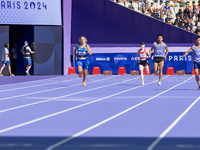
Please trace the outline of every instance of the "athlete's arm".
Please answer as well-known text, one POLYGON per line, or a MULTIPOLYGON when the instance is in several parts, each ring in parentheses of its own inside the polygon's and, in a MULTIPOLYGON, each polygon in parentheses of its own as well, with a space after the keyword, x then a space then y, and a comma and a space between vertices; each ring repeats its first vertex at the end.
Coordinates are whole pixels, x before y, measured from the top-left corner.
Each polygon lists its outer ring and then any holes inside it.
POLYGON ((89 45, 87 45, 87 51, 89 55, 92 55, 91 50, 89 45))
POLYGON ((149 53, 149 57, 148 58, 152 57, 151 56, 151 54, 153 50, 153 46, 152 46, 149 53))
POLYGON ((183 58, 187 56, 194 48, 194 46, 193 46, 181 57, 183 58))
POLYGON ((136 62, 138 62, 139 50, 138 50, 136 62))
POLYGON ((28 49, 31 54, 36 53, 30 49, 30 47, 28 47, 28 49))
POLYGON ((166 48, 164 49, 166 49, 165 60, 166 60, 168 53, 169 49, 168 51, 168 46, 166 44, 166 48))
POLYGON ((74 50, 75 59, 77 60, 77 56, 76 52, 78 47, 78 44, 77 44, 74 50))

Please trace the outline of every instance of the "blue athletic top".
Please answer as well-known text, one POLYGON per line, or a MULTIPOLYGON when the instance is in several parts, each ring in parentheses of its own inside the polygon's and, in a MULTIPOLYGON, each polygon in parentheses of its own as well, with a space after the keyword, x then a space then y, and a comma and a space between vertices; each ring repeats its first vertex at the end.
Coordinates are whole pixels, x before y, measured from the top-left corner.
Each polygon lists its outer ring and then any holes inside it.
POLYGON ((163 57, 164 59, 165 55, 165 52, 166 44, 163 42, 161 46, 160 45, 159 47, 157 42, 154 42, 153 46, 154 52, 154 57, 163 57))
POLYGON ((85 44, 84 48, 81 48, 80 44, 79 44, 77 49, 78 51, 78 57, 86 57, 82 59, 86 59, 88 55, 88 53, 86 49, 87 48, 87 44, 85 44))
POLYGON ((194 49, 191 51, 193 52, 192 55, 192 61, 194 62, 198 62, 196 63, 200 64, 200 48, 197 48, 195 44, 194 46, 194 49))

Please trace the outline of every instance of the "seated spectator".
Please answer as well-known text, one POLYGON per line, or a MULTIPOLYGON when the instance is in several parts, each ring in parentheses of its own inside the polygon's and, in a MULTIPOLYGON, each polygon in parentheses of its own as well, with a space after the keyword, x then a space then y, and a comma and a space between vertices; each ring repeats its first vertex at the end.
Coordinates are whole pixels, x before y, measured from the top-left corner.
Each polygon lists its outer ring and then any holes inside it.
POLYGON ((169 6, 175 8, 173 7, 178 7, 178 5, 174 3, 174 1, 173 0, 169 0, 169 6))
POLYGON ((180 27, 179 25, 180 28, 185 30, 186 29, 185 26, 185 22, 181 22, 180 27))
POLYGON ((128 7, 129 9, 134 10, 135 10, 133 6, 132 5, 131 3, 128 7))
POLYGON ((158 19, 159 14, 158 14, 156 10, 155 9, 151 15, 151 17, 156 18, 154 19, 158 19))
POLYGON ((198 17, 196 13, 193 13, 193 19, 194 25, 198 23, 198 17))
POLYGON ((189 27, 191 26, 187 26, 186 29, 187 31, 192 32, 191 28, 189 27))
POLYGON ((176 17, 180 16, 182 12, 182 9, 179 9, 179 11, 176 15, 176 17))
POLYGON ((142 9, 142 13, 147 15, 150 14, 149 11, 150 7, 149 7, 147 2, 145 2, 145 4, 142 9))
POLYGON ((197 35, 199 31, 200 33, 200 22, 199 24, 198 22, 197 27, 195 31, 195 32, 197 35))
POLYGON ((173 25, 173 20, 172 22, 173 17, 171 16, 170 15, 168 12, 167 17, 166 19, 165 17, 165 22, 170 24, 173 25))
POLYGON ((196 5, 193 10, 190 11, 193 13, 199 14, 198 9, 197 11, 196 5))
MULTIPOLYGON (((141 3, 141 0, 132 0, 132 2, 134 2, 138 4, 141 3)), ((131 4, 132 4, 132 3, 131 2, 131 4)))
POLYGON ((156 10, 156 7, 155 7, 153 2, 152 1, 149 12, 151 13, 155 12, 153 11, 156 10))
POLYGON ((187 10, 188 9, 190 13, 190 9, 188 4, 186 4, 183 10, 184 13, 186 9, 187 10))
POLYGON ((193 14, 190 12, 188 16, 188 18, 193 18, 193 14))
POLYGON ((184 5, 183 12, 187 7, 190 11, 190 6, 191 8, 190 3, 188 0, 186 3, 186 5, 184 5))
POLYGON ((193 2, 192 0, 192 6, 190 8, 191 13, 192 11, 196 5, 194 0, 193 2))
POLYGON ((190 12, 189 9, 186 8, 184 11, 184 14, 185 18, 188 17, 190 12))
POLYGON ((200 4, 198 4, 197 9, 199 13, 200 11, 200 4))
POLYGON ((162 18, 164 18, 164 14, 162 13, 158 16, 158 20, 163 21, 165 20, 162 18))
POLYGON ((180 18, 181 22, 186 22, 186 18, 185 18, 183 13, 181 13, 180 18))
POLYGON ((190 23, 189 19, 188 22, 185 24, 186 28, 189 26, 191 31, 194 32, 192 23, 190 23))
POLYGON ((157 11, 157 13, 161 13, 159 12, 164 9, 164 5, 163 0, 160 0, 160 4, 159 2, 156 7, 157 11))
POLYGON ((179 0, 178 3, 180 3, 180 7, 184 7, 186 4, 185 0, 179 0))
POLYGON ((177 27, 179 27, 181 23, 179 15, 175 20, 174 25, 177 27))
POLYGON ((169 13, 171 14, 172 12, 169 5, 169 1, 167 0, 165 6, 164 7, 164 11, 166 14, 169 13))
POLYGON ((147 0, 143 0, 140 5, 140 9, 142 13, 143 11, 143 5, 144 7, 146 2, 148 7, 149 6, 150 6, 149 2, 147 0))

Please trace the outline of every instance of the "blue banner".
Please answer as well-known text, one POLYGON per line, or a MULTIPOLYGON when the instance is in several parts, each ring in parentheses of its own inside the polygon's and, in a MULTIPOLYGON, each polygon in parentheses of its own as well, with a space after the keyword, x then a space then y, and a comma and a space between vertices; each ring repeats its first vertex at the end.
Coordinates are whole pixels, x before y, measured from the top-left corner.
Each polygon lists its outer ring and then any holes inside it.
MULTIPOLYGON (((139 66, 137 62, 136 61, 137 53, 102 53, 98 54, 94 54, 88 58, 89 60, 89 74, 92 74, 93 68, 94 67, 100 67, 100 70, 101 74, 102 74, 104 70, 112 70, 113 75, 118 73, 118 68, 121 67, 125 67, 126 69, 126 73, 129 74, 131 70, 139 70, 139 66)), ((175 72, 175 74, 177 70, 181 70, 184 69, 186 73, 190 73, 192 72, 193 62, 191 61, 192 55, 191 53, 187 56, 184 58, 181 57, 184 55, 184 52, 172 52, 168 54, 167 59, 165 62, 163 70, 163 73, 166 73, 167 69, 167 67, 173 67, 175 72)), ((148 59, 150 66, 151 73, 153 73, 153 55, 152 53, 152 57, 148 59)), ((75 63, 76 71, 77 69, 77 63, 75 63)))

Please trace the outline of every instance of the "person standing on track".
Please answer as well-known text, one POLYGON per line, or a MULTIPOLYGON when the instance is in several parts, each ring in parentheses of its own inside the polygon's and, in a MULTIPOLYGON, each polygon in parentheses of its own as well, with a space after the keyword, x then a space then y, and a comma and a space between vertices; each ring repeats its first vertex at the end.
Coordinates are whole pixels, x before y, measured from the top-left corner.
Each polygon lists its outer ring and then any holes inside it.
POLYGON ((0 76, 3 76, 2 71, 4 70, 5 66, 8 66, 8 69, 10 76, 16 76, 12 73, 11 72, 10 58, 9 53, 9 45, 10 44, 6 43, 4 44, 4 48, 2 52, 2 59, 3 65, 0 70, 0 76))
POLYGON ((194 68, 196 80, 199 87, 198 86, 198 90, 200 90, 200 81, 199 77, 200 61, 200 36, 199 36, 197 37, 196 38, 196 44, 191 47, 182 57, 183 58, 187 56, 191 51, 192 53, 192 60, 194 64, 194 68))
POLYGON ((141 49, 138 50, 136 62, 138 62, 138 56, 140 56, 139 65, 140 74, 142 82, 142 85, 144 85, 144 81, 143 70, 145 68, 147 74, 149 74, 149 70, 147 58, 147 55, 149 55, 149 53, 148 49, 145 48, 145 43, 143 42, 140 43, 141 49))
POLYGON ((30 50, 32 49, 28 46, 28 42, 26 40, 24 43, 24 47, 23 45, 21 52, 23 53, 24 62, 26 67, 26 71, 25 71, 27 76, 30 76, 29 71, 30 70, 32 65, 31 54, 32 54, 35 52, 30 50))
POLYGON ((154 50, 154 61, 153 59, 154 65, 154 73, 157 73, 158 71, 158 66, 159 68, 159 81, 158 85, 161 86, 161 82, 163 71, 164 61, 166 60, 168 53, 168 49, 167 45, 163 42, 163 37, 160 33, 157 37, 158 37, 158 41, 153 43, 153 45, 150 50, 149 57, 150 59, 152 51, 154 50))
POLYGON ((88 73, 88 66, 89 62, 88 58, 88 54, 91 55, 92 55, 90 48, 91 47, 87 44, 87 40, 85 36, 81 36, 79 39, 80 44, 77 44, 77 45, 74 51, 75 57, 75 58, 77 61, 79 75, 80 79, 83 73, 83 81, 82 83, 84 87, 86 86, 85 79, 86 81, 86 77, 88 73))

